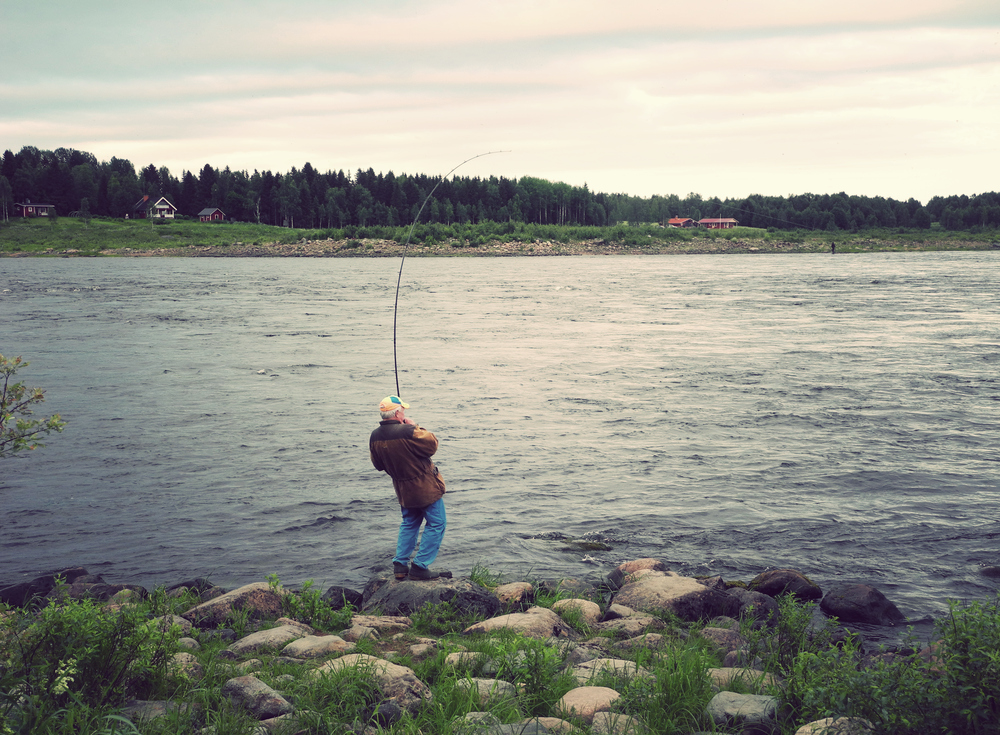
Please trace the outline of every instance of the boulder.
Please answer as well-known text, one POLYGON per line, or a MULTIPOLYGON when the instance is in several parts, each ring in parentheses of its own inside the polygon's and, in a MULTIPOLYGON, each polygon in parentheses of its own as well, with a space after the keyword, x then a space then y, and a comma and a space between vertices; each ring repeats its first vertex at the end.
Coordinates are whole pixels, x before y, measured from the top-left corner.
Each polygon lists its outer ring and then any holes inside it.
POLYGON ((876 588, 865 584, 841 584, 830 590, 822 599, 820 609, 829 616, 835 617, 844 623, 861 623, 890 626, 905 622, 906 616, 876 588))
POLYGON ((200 627, 209 628, 217 628, 234 613, 246 611, 251 620, 272 619, 278 618, 282 613, 282 594, 271 589, 270 583, 263 582, 249 584, 205 602, 186 612, 181 616, 200 627))
POLYGON ((607 576, 607 585, 614 590, 620 589, 624 584, 629 576, 635 573, 643 570, 656 571, 667 571, 668 567, 662 562, 656 559, 650 558, 643 558, 622 563, 607 576))
POLYGON ((282 648, 292 641, 311 635, 315 632, 306 625, 284 625, 274 628, 259 631, 246 636, 230 645, 227 650, 239 656, 264 650, 277 650, 282 648))
POLYGON ((348 605, 350 605, 354 610, 360 609, 363 603, 363 594, 342 586, 332 586, 322 595, 321 599, 326 602, 335 610, 339 610, 348 605))
POLYGON ((595 715, 591 724, 591 735, 641 735, 647 731, 644 725, 637 719, 627 714, 614 712, 600 712, 595 715))
POLYGON ((416 582, 407 580, 397 581, 389 574, 381 574, 369 581, 364 590, 362 611, 379 610, 388 615, 408 615, 419 610, 426 604, 437 605, 448 602, 457 612, 490 618, 500 610, 500 601, 485 588, 466 578, 442 578, 437 580, 416 582))
POLYGON ((257 720, 271 719, 292 712, 295 708, 277 692, 252 675, 247 675, 228 680, 222 687, 222 694, 227 697, 235 706, 246 711, 257 720))
POLYGON ((755 621, 757 628, 762 625, 773 626, 777 625, 780 614, 777 603, 772 596, 759 592, 738 587, 728 588, 727 593, 739 602, 739 607, 736 617, 740 620, 745 619, 755 621))
POLYGON ((532 584, 525 582, 515 582, 498 586, 493 592, 504 608, 507 609, 513 608, 522 611, 534 603, 535 591, 532 584))
POLYGON ((326 635, 320 636, 308 635, 288 643, 281 651, 281 655, 296 658, 318 658, 347 652, 356 648, 353 644, 336 635, 326 635))
POLYGON ((859 718, 838 717, 840 718, 827 718, 809 723, 796 730, 795 735, 872 735, 876 732, 872 722, 859 718))
POLYGON ((504 699, 515 701, 517 697, 517 688, 511 683, 503 680, 480 678, 465 678, 455 680, 455 688, 462 691, 475 692, 482 707, 489 707, 504 699))
POLYGON ((362 671, 370 672, 375 679, 383 696, 394 701, 402 708, 412 713, 417 713, 422 706, 431 702, 432 696, 430 689, 423 682, 419 680, 411 669, 374 657, 362 654, 349 654, 328 662, 311 672, 311 676, 320 677, 345 668, 356 668, 362 671))
POLYGON ((618 659, 604 658, 596 658, 577 665, 573 668, 572 673, 578 684, 585 685, 601 674, 630 678, 653 679, 653 675, 646 669, 630 661, 618 659))
POLYGON ((511 629, 519 632, 528 637, 543 639, 554 638, 566 638, 575 639, 579 636, 564 623, 558 615, 549 609, 536 606, 523 613, 513 613, 488 619, 475 624, 467 628, 462 633, 466 635, 490 632, 503 629, 511 629))
POLYGON ((632 574, 615 595, 613 603, 640 610, 671 612, 683 620, 691 621, 711 618, 720 615, 732 615, 738 612, 739 602, 725 591, 709 588, 692 578, 681 576, 673 572, 664 571, 641 570, 632 574))
POLYGON ((409 617, 394 615, 354 615, 351 620, 352 627, 359 627, 373 629, 378 633, 378 636, 384 636, 393 633, 399 633, 409 630, 412 626, 412 621, 409 617))
POLYGON ((557 703, 555 707, 556 712, 561 714, 565 717, 578 717, 588 724, 592 723, 596 713, 609 711, 614 703, 622 696, 612 688, 603 687, 581 686, 566 693, 557 703))
POLYGON ((792 594, 801 601, 819 600, 822 595, 822 591, 819 586, 814 583, 799 571, 791 569, 775 569, 764 572, 753 579, 748 585, 749 590, 765 594, 773 598, 785 594, 792 594))
POLYGON ((87 570, 81 567, 75 567, 51 572, 40 576, 28 581, 0 587, 0 602, 17 607, 23 607, 36 598, 44 598, 55 587, 57 577, 69 585, 81 577, 89 576, 87 570))
POLYGON ((718 727, 739 728, 745 733, 769 733, 778 731, 777 718, 778 700, 772 696, 739 694, 732 692, 724 691, 714 695, 705 711, 713 720, 718 727))
POLYGON ((731 651, 737 650, 744 645, 745 641, 738 630, 710 627, 706 627, 700 631, 700 635, 705 639, 711 642, 720 656, 724 656, 731 651))
POLYGON ((589 626, 593 626, 600 621, 602 615, 600 606, 593 602, 588 600, 571 598, 559 600, 552 605, 552 609, 561 615, 566 611, 573 611, 577 612, 584 623, 589 626))

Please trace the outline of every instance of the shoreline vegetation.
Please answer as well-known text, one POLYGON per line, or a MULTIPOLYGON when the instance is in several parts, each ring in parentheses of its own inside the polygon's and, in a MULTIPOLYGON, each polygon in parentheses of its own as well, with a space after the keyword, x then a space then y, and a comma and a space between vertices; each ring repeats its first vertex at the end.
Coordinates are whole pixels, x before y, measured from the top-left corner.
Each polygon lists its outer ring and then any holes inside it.
POLYGON ((842 626, 863 596, 884 611, 895 608, 869 585, 838 585, 825 592, 796 570, 770 570, 747 582, 681 577, 653 558, 624 562, 603 580, 509 580, 477 563, 467 577, 429 581, 394 580, 392 570, 377 571, 361 593, 335 585, 322 594, 309 580, 293 589, 274 576, 227 591, 201 578, 149 591, 133 585, 109 583, 77 566, 1 590, 8 604, 0 604, 0 734, 115 733, 229 735, 294 734, 517 735, 702 735, 709 732, 784 735, 923 735, 934 732, 968 735, 997 732, 1000 715, 1000 600, 950 605, 928 641, 911 638, 894 651, 866 646, 861 636, 842 626))
POLYGON ((768 229, 740 227, 724 230, 666 228, 653 224, 622 224, 604 227, 485 222, 461 225, 417 224, 410 235, 410 227, 351 227, 320 230, 296 229, 246 223, 208 223, 186 220, 130 220, 64 217, 13 220, 0 224, 0 257, 399 257, 404 251, 408 257, 473 257, 811 253, 848 254, 882 252, 959 251, 1000 250, 1000 230, 960 231, 937 229, 878 228, 854 232, 768 229))

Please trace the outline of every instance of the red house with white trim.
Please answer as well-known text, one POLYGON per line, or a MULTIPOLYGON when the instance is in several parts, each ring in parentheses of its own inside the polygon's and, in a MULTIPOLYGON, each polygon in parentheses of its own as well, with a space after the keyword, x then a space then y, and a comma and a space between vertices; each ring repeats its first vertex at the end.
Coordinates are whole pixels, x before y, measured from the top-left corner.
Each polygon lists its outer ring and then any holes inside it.
POLYGON ((51 204, 36 204, 28 200, 27 202, 14 204, 14 215, 22 217, 46 217, 55 210, 55 205, 51 204))
POLYGON ((199 219, 202 222, 207 222, 224 221, 225 217, 224 212, 218 208, 205 208, 198 213, 199 219))
POLYGON ((674 218, 669 219, 667 225, 674 228, 688 228, 697 226, 697 223, 691 218, 674 217, 674 218))

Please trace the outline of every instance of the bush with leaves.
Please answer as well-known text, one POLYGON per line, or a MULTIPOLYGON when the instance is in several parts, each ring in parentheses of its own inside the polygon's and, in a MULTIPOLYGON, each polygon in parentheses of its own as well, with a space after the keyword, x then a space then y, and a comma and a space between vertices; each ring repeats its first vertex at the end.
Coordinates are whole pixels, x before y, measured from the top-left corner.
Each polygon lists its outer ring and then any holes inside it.
POLYGON ((65 425, 58 413, 43 419, 32 419, 31 406, 44 401, 44 390, 26 387, 23 382, 12 382, 18 370, 28 366, 20 356, 9 360, 0 353, 0 457, 10 456, 24 450, 32 450, 43 445, 38 440, 39 436, 62 431, 65 425))

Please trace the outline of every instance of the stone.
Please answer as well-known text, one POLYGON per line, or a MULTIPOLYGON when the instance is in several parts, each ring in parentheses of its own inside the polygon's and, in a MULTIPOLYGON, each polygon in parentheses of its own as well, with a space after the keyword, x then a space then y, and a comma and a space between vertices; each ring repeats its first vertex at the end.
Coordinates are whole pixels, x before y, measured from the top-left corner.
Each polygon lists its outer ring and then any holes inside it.
POLYGON ((601 674, 607 674, 621 677, 651 679, 655 677, 647 670, 630 661, 618 659, 604 658, 597 658, 577 665, 572 672, 578 684, 585 685, 592 681, 601 674))
POLYGON ((615 619, 597 623, 592 627, 595 632, 604 633, 611 633, 616 637, 634 638, 650 630, 664 630, 667 626, 662 620, 650 615, 634 615, 629 617, 615 619))
POLYGON ((777 731, 777 714, 778 700, 772 696, 739 694, 732 692, 724 691, 714 695, 705 711, 713 720, 718 727, 740 728, 745 732, 766 732, 777 731))
POLYGON ((336 635, 308 635, 291 642, 281 649, 281 655, 297 658, 316 658, 345 653, 356 648, 353 644, 336 635))
POLYGON ((822 599, 820 609, 830 617, 836 617, 841 623, 861 623, 890 626, 905 622, 906 616, 876 588, 865 584, 841 584, 830 590, 822 599))
POLYGON ((561 615, 565 611, 576 611, 586 625, 592 626, 598 623, 601 619, 602 615, 600 606, 593 602, 588 600, 578 599, 563 599, 557 601, 552 605, 552 609, 561 615))
POLYGON ((287 700, 270 687, 252 675, 247 675, 228 680, 222 687, 222 694, 228 698, 234 705, 246 711, 257 720, 269 719, 292 712, 294 708, 287 700))
POLYGON ((739 608, 735 617, 741 620, 752 620, 761 625, 773 626, 777 625, 780 615, 777 603, 773 597, 761 592, 753 591, 737 587, 727 589, 727 593, 739 602, 739 608))
POLYGON ((614 603, 640 610, 658 610, 672 613, 683 620, 691 621, 707 619, 720 615, 732 615, 738 611, 739 605, 737 600, 724 591, 710 589, 692 578, 684 577, 672 572, 641 570, 630 576, 614 597, 614 603))
POLYGON ((707 672, 713 688, 717 691, 738 681, 758 694, 763 693, 767 687, 782 687, 783 683, 780 677, 763 671, 741 667, 724 667, 720 668, 710 668, 707 672))
POLYGON ((618 700, 621 695, 613 689, 605 687, 580 686, 566 693, 557 703, 555 707, 556 712, 569 717, 580 717, 585 723, 590 724, 598 712, 609 711, 614 702, 618 700))
POLYGON ((642 723, 637 719, 627 714, 611 712, 599 712, 594 716, 591 726, 591 735, 639 735, 646 730, 642 723))
POLYGON ((738 630, 709 627, 705 627, 700 631, 700 635, 706 640, 712 643, 717 653, 721 656, 725 656, 728 652, 739 649, 745 642, 738 630))
POLYGON ((240 656, 264 650, 277 650, 282 648, 290 642, 313 634, 314 632, 310 627, 299 624, 281 626, 256 632, 245 637, 228 646, 227 650, 240 656))
POLYGON ((662 647, 666 644, 666 640, 663 635, 655 633, 649 633, 617 642, 616 646, 625 650, 632 650, 644 648, 654 650, 662 647))
POLYGON ((397 581, 387 573, 370 581, 364 590, 363 611, 379 610, 388 615, 408 615, 419 610, 428 603, 434 605, 446 603, 461 614, 471 614, 482 617, 491 617, 500 611, 501 602, 485 588, 466 578, 441 578, 429 581, 397 581))
POLYGON ((650 558, 643 558, 636 560, 628 561, 623 563, 610 573, 607 578, 607 583, 610 588, 614 590, 620 589, 625 583, 628 577, 640 571, 667 571, 668 567, 662 562, 656 559, 650 558))
POLYGON ((70 585, 79 578, 88 576, 87 570, 82 567, 73 567, 47 573, 28 581, 0 587, 0 601, 15 607, 24 607, 34 599, 44 598, 55 587, 57 578, 70 585))
POLYGON ((875 729, 871 722, 861 718, 839 717, 841 718, 827 718, 806 724, 795 731, 795 735, 874 735, 875 729))
POLYGON ((178 678, 188 678, 196 680, 200 680, 204 674, 204 669, 197 657, 192 654, 184 652, 175 653, 167 664, 167 669, 168 675, 178 678))
POLYGON ((164 632, 168 632, 175 624, 180 630, 183 635, 187 636, 192 632, 193 626, 191 622, 179 616, 173 615, 167 615, 152 619, 151 622, 156 624, 157 629, 164 632))
POLYGON ((562 719, 554 717, 539 717, 525 720, 520 724, 527 724, 536 723, 546 729, 545 732, 552 733, 559 733, 567 735, 580 732, 573 724, 562 719))
POLYGON ((363 603, 363 594, 342 586, 332 586, 322 595, 321 599, 326 602, 335 610, 339 610, 348 605, 355 609, 360 609, 363 603))
POLYGON ((763 572, 748 583, 748 590, 759 592, 774 598, 784 594, 792 594, 798 599, 805 602, 822 598, 822 591, 819 586, 814 583, 799 571, 792 569, 776 569, 763 572))
POLYGON ((369 639, 373 640, 377 640, 381 637, 379 633, 375 628, 356 624, 351 627, 341 632, 341 636, 345 641, 356 642, 369 639))
POLYGON ((380 636, 396 633, 409 630, 412 626, 412 620, 407 616, 387 615, 380 616, 370 615, 354 615, 351 620, 352 626, 359 626, 373 629, 378 632, 380 636))
POLYGON ((128 701, 122 711, 122 715, 133 723, 155 720, 180 712, 193 717, 203 709, 198 705, 173 701, 141 700, 132 699, 128 701))
POLYGON ((201 649, 201 644, 196 639, 188 637, 182 637, 177 640, 177 644, 178 648, 187 651, 197 651, 201 649))
POLYGON ((476 691, 481 707, 489 707, 504 699, 517 700, 517 688, 509 682, 503 680, 478 678, 467 678, 455 680, 455 688, 467 692, 476 691))
POLYGON ((518 610, 522 610, 528 607, 534 602, 535 592, 533 585, 526 582, 516 582, 498 586, 493 592, 504 608, 507 609, 514 608, 518 610))
POLYGON ((416 677, 412 670, 385 660, 363 654, 348 654, 342 657, 328 662, 311 672, 311 676, 320 677, 345 668, 355 667, 363 671, 369 671, 375 678, 384 697, 394 701, 403 708, 414 714, 424 705, 431 702, 432 696, 430 689, 416 677))
POLYGON ((529 637, 542 639, 555 638, 564 638, 577 639, 577 634, 564 623, 558 615, 549 609, 536 606, 523 613, 513 613, 492 618, 482 621, 466 628, 462 633, 466 635, 490 632, 503 629, 511 629, 519 632, 529 637))
POLYGON ((219 628, 233 613, 246 612, 251 620, 275 619, 282 615, 282 594, 273 590, 268 582, 249 584, 205 602, 185 612, 182 616, 201 628, 219 628))

